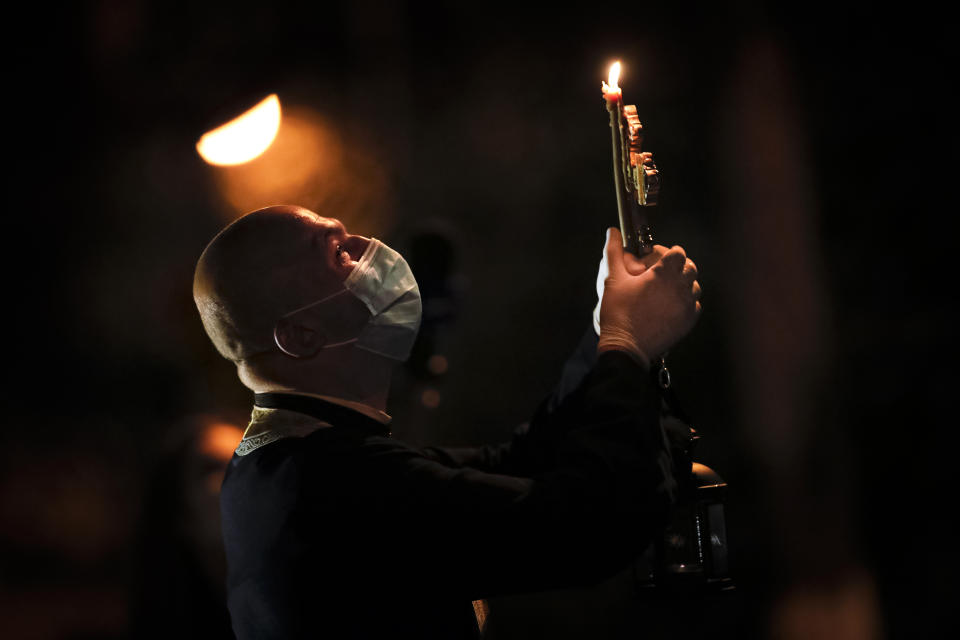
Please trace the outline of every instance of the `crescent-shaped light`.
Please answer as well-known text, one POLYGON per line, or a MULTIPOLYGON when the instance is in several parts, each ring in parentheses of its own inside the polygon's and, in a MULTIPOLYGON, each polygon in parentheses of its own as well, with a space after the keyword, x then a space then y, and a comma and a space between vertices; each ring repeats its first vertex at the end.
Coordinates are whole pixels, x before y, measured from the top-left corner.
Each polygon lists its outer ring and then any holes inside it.
POLYGON ((277 94, 272 94, 246 112, 234 119, 204 134, 196 144, 197 151, 206 162, 213 165, 224 166, 239 165, 253 160, 268 149, 276 137, 281 121, 281 108, 277 94))

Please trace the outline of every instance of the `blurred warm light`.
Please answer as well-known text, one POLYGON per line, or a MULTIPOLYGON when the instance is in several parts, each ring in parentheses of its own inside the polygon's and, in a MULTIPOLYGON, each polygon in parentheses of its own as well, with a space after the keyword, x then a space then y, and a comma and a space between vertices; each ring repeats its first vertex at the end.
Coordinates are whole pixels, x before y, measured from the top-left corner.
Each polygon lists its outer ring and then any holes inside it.
POLYGON ((203 135, 197 143, 196 148, 201 157, 210 164, 221 166, 228 166, 244 164, 258 157, 270 147, 277 135, 281 121, 281 108, 277 94, 272 94, 240 116, 203 135))
POLYGON ((804 640, 810 638, 829 640, 878 640, 884 637, 882 618, 876 584, 874 578, 861 569, 853 569, 818 583, 799 583, 794 585, 775 602, 771 611, 769 637, 775 640, 804 640))
POLYGON ((444 356, 439 354, 435 354, 430 356, 427 363, 427 367, 430 372, 435 375, 441 375, 447 372, 448 368, 448 359, 444 356))
POLYGON ((621 63, 618 60, 611 65, 608 76, 608 80, 606 84, 605 90, 609 92, 618 92, 620 89, 618 85, 618 82, 621 70, 621 63))
POLYGON ((390 226, 392 210, 389 201, 386 168, 371 150, 377 148, 370 139, 364 138, 366 129, 351 129, 348 122, 328 120, 312 108, 287 104, 284 109, 282 122, 276 139, 267 152, 249 163, 218 168, 212 175, 222 199, 224 217, 229 220, 260 207, 277 204, 294 204, 306 207, 322 215, 338 218, 350 229, 366 235, 384 235, 390 226))
POLYGON ((229 461, 243 436, 243 430, 232 424, 221 422, 213 422, 205 428, 200 445, 200 451, 205 455, 224 462, 229 461))
POLYGON ((421 395, 421 402, 424 407, 430 409, 435 409, 440 405, 441 395, 437 389, 431 388, 426 388, 421 395))

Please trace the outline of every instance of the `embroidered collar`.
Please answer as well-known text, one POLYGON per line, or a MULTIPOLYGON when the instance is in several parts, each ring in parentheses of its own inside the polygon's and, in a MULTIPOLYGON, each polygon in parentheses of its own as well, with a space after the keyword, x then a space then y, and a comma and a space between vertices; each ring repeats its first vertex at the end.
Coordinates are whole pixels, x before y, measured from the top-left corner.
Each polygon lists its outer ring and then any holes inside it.
POLYGON ((387 425, 392 419, 388 414, 358 403, 313 394, 293 393, 275 393, 257 394, 250 422, 235 452, 239 456, 243 456, 280 439, 292 437, 304 437, 320 429, 342 426, 349 429, 356 429, 389 436, 390 432, 387 425))

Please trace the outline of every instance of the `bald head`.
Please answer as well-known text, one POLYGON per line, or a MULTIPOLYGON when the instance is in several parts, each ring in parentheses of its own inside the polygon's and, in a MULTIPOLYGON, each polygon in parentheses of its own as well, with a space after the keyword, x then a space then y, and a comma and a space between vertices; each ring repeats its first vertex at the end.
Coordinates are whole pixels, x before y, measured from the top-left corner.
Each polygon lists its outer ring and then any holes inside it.
POLYGON ((366 239, 349 235, 338 220, 322 217, 302 207, 284 205, 264 208, 245 215, 221 231, 208 245, 199 259, 194 276, 193 295, 205 329, 218 351, 229 360, 239 362, 255 354, 274 350, 273 332, 278 319, 285 314, 337 291, 355 264, 349 251, 358 259, 366 245, 366 239))

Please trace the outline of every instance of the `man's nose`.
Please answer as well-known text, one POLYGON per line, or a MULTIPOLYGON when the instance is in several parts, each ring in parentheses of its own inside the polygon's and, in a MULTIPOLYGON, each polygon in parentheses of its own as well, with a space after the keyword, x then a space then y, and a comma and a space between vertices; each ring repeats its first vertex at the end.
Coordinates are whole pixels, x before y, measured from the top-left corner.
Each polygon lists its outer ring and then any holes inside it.
POLYGON ((348 235, 342 244, 343 248, 348 252, 353 260, 359 260, 370 244, 370 239, 359 235, 348 235))

